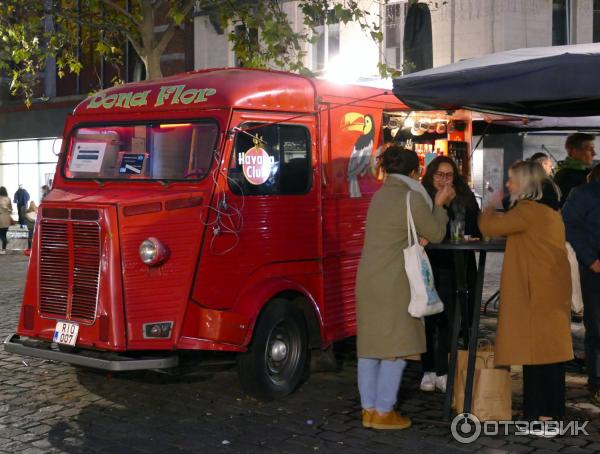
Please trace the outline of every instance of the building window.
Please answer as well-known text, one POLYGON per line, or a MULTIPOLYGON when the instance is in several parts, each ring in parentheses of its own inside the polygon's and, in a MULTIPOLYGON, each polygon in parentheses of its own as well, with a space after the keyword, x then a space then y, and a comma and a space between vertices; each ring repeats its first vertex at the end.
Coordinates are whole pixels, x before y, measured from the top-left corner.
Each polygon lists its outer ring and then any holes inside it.
POLYGON ((258 146, 268 155, 268 157, 261 153, 257 154, 252 136, 241 132, 237 134, 235 148, 229 168, 229 187, 234 194, 243 195, 305 194, 310 190, 311 182, 310 138, 308 130, 304 126, 275 124, 260 127, 256 124, 246 124, 251 128, 251 134, 259 136, 265 142, 258 146))
POLYGON ((322 20, 322 25, 316 27, 315 31, 317 35, 317 39, 312 48, 312 68, 315 72, 325 70, 331 59, 338 55, 340 50, 340 30, 339 23, 332 10, 328 14, 326 19, 322 20))
POLYGON ((404 31, 404 24, 406 13, 406 3, 397 3, 385 6, 385 63, 389 66, 399 69, 402 67, 403 56, 402 39, 404 31))
POLYGON ((57 162, 62 140, 58 138, 54 139, 11 141, 0 142, 0 181, 6 188, 11 198, 21 184, 29 193, 32 200, 39 204, 40 200, 40 186, 45 185, 51 185, 57 162))
POLYGON ((553 0, 552 5, 552 45, 564 45, 569 44, 570 14, 570 0, 553 0))
POLYGON ((600 0, 594 0, 593 5, 593 42, 600 42, 600 0))

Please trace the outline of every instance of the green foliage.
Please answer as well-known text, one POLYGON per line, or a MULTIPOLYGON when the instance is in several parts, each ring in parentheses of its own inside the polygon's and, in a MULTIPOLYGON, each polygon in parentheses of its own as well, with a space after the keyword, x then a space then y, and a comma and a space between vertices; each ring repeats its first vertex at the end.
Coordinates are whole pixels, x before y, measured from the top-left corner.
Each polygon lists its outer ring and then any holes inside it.
MULTIPOLYGON (((173 35, 174 29, 193 19, 193 7, 200 14, 207 14, 218 31, 225 31, 240 65, 246 67, 275 68, 310 74, 303 62, 306 55, 304 44, 315 41, 316 28, 326 23, 357 23, 365 33, 379 44, 383 39, 379 17, 362 8, 356 0, 299 0, 296 5, 302 18, 303 29, 295 31, 285 10, 286 0, 141 0, 129 1, 130 9, 126 12, 123 0, 88 0, 81 2, 74 0, 0 0, 0 73, 7 74, 11 81, 11 92, 30 103, 39 84, 39 77, 49 57, 55 58, 58 76, 62 77, 69 73, 77 73, 88 63, 78 59, 78 45, 83 46, 107 61, 116 65, 122 62, 124 45, 128 40, 146 66, 148 78, 160 77, 160 56, 173 35), (159 24, 168 26, 166 31, 156 32, 154 27, 159 24), (77 10, 78 3, 82 5, 81 11, 77 10)), ((393 74, 394 69, 380 63, 379 69, 382 76, 393 74)), ((387 0, 373 0, 373 2, 387 3, 387 0)))

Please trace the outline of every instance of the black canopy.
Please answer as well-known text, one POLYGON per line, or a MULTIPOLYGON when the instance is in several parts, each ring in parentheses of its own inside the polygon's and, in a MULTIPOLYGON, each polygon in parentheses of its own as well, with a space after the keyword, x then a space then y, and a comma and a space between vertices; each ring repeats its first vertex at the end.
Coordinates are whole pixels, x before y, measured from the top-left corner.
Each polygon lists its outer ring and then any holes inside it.
POLYGON ((600 43, 519 49, 492 54, 402 76, 394 80, 394 94, 413 110, 453 110, 461 108, 483 111, 545 116, 557 116, 562 117, 600 115, 600 43))

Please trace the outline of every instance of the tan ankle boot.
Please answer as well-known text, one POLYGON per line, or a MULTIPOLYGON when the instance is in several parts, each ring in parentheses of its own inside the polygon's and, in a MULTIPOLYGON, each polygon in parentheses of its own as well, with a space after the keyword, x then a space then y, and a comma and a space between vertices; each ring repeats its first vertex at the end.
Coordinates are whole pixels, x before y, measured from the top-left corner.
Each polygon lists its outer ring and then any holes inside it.
POLYGON ((400 430, 405 429, 411 427, 412 423, 411 419, 407 417, 401 415, 394 411, 392 411, 387 413, 381 414, 375 411, 371 419, 371 427, 375 429, 386 430, 400 430))
POLYGON ((376 412, 373 410, 369 410, 363 409, 362 412, 362 423, 363 427, 367 428, 371 428, 371 421, 373 416, 376 412))

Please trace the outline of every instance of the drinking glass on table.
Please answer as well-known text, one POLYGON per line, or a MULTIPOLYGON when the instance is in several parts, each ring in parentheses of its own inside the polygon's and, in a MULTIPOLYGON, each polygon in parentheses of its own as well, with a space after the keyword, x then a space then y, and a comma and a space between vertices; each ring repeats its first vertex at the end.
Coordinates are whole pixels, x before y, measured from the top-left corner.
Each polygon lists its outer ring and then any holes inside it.
POLYGON ((465 225, 465 220, 464 216, 456 215, 450 222, 450 238, 452 243, 458 243, 464 240, 465 225))

